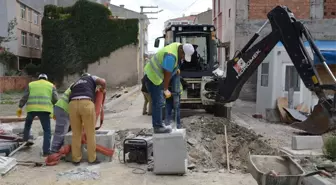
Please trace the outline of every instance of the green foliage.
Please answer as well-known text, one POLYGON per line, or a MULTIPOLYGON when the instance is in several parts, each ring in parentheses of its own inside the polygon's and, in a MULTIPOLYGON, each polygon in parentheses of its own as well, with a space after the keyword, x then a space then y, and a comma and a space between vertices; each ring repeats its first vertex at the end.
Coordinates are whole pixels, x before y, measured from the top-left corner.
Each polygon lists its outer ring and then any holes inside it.
POLYGON ((42 22, 43 43, 41 72, 47 73, 51 80, 57 82, 62 82, 64 76, 85 71, 90 63, 94 63, 102 57, 110 56, 110 53, 124 46, 132 44, 137 44, 138 28, 138 19, 132 19, 121 20, 117 19, 110 19, 111 13, 105 6, 85 0, 79 0, 71 7, 57 7, 53 5, 46 5, 42 22))
POLYGON ((326 156, 332 160, 336 161, 336 136, 330 136, 326 141, 324 145, 325 150, 325 154, 328 155, 326 156))
POLYGON ((17 57, 12 53, 6 50, 5 50, 1 52, 0 55, 0 63, 4 64, 8 69, 12 68, 14 64, 16 64, 15 62, 17 61, 17 57))
POLYGON ((41 67, 40 65, 36 65, 32 63, 30 63, 26 65, 24 70, 26 71, 28 75, 36 77, 41 73, 41 67))

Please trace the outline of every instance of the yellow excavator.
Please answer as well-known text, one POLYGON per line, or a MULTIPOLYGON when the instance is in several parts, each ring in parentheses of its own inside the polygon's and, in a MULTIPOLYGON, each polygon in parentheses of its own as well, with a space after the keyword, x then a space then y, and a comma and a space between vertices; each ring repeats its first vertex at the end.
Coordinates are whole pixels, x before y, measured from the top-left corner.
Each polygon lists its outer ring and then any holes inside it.
POLYGON ((292 127, 302 130, 310 134, 322 134, 336 129, 336 79, 332 72, 328 66, 324 57, 314 43, 311 34, 304 24, 297 20, 288 7, 284 6, 277 6, 267 14, 268 19, 262 27, 255 34, 244 47, 234 58, 226 63, 225 71, 217 69, 213 72, 216 80, 205 84, 205 89, 216 93, 215 101, 221 108, 215 109, 219 112, 214 113, 220 116, 223 112, 222 106, 228 103, 233 102, 238 99, 239 94, 244 84, 255 71, 279 41, 283 44, 301 79, 306 87, 311 91, 315 93, 319 100, 318 104, 314 108, 312 112, 305 121, 291 124, 292 127), (333 84, 322 84, 320 78, 313 61, 309 55, 304 45, 303 36, 305 37, 316 56, 326 69, 329 75, 333 80, 333 84), (272 32, 258 42, 253 44, 259 36, 260 31, 268 24, 271 24, 272 32), (329 91, 333 92, 333 96, 327 96, 325 91, 329 91))

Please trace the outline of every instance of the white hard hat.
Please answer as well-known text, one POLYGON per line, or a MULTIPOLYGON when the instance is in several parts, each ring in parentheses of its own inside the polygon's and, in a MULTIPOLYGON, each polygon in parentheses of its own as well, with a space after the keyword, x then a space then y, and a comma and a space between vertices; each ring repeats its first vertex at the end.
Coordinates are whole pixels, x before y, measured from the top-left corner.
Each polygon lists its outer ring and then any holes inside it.
POLYGON ((38 77, 38 79, 43 79, 48 80, 48 78, 46 74, 40 74, 38 77))
POLYGON ((187 44, 183 44, 183 50, 185 54, 185 59, 188 63, 189 62, 191 61, 191 57, 195 51, 195 50, 192 44, 186 43, 187 44))

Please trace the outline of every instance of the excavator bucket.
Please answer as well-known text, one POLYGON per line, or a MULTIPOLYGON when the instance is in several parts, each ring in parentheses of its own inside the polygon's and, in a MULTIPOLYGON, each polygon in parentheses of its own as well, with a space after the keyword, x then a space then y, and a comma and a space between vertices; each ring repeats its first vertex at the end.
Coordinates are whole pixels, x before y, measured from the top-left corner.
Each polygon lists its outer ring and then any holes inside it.
POLYGON ((317 104, 314 108, 312 113, 311 114, 305 121, 301 122, 294 122, 291 126, 291 127, 302 130, 310 134, 317 135, 323 134, 331 130, 332 130, 336 129, 336 117, 332 115, 331 116, 330 110, 328 110, 321 104, 317 104))

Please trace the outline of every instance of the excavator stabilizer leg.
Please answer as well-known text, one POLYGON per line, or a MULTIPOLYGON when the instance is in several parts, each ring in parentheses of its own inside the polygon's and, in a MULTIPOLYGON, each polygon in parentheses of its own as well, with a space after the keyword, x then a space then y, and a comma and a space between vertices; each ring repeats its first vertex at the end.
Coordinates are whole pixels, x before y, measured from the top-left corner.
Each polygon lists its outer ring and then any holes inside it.
POLYGON ((291 127, 302 130, 310 134, 317 135, 323 134, 331 130, 332 130, 336 129, 336 117, 335 115, 331 115, 330 111, 321 104, 317 104, 314 108, 312 113, 311 114, 305 121, 301 122, 296 122, 292 124, 291 123, 291 127))

